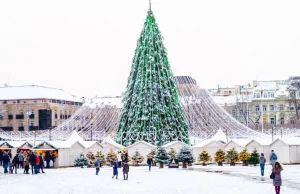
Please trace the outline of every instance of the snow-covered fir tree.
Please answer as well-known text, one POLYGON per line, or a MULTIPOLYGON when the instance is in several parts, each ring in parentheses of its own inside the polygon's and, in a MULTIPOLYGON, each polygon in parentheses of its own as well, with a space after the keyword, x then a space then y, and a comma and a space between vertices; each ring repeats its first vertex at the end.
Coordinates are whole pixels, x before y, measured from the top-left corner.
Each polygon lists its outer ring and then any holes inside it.
POLYGON ((186 168, 186 164, 192 164, 194 161, 194 157, 192 151, 192 149, 185 145, 180 149, 178 156, 177 154, 177 156, 178 160, 183 163, 183 168, 186 168))
POLYGON ((165 164, 169 164, 171 159, 171 158, 164 147, 158 147, 155 154, 154 158, 155 162, 160 164, 160 168, 163 168, 164 163, 165 164))
POLYGON ((84 165, 85 166, 89 165, 89 163, 88 158, 83 155, 85 154, 79 154, 81 155, 77 157, 74 162, 74 166, 80 166, 82 169, 84 165))

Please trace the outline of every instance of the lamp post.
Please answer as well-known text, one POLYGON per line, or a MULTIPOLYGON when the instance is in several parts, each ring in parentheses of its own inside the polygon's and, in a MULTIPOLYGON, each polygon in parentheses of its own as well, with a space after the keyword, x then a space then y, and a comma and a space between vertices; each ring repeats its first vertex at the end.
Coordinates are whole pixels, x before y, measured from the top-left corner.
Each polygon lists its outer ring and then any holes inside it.
POLYGON ((28 131, 30 131, 30 124, 29 126, 30 115, 33 113, 29 110, 29 106, 28 109, 28 110, 26 114, 27 114, 28 127, 28 131))
POLYGON ((90 127, 91 135, 91 142, 93 139, 93 131, 92 130, 93 124, 89 125, 92 127, 90 127))

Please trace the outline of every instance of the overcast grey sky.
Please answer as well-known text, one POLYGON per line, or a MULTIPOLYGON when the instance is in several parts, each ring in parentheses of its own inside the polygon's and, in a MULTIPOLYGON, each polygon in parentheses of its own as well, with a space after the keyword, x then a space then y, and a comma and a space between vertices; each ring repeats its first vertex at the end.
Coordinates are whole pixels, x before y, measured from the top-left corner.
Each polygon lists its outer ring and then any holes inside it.
MULTIPOLYGON (((61 88, 68 92, 82 96, 97 96, 120 95, 125 89, 137 40, 142 29, 148 11, 148 0, 54 0, 50 1, 38 0, 15 0, 13 1, 0 1, 0 83, 5 83, 9 81, 10 85, 18 85, 33 84, 61 88)), ((162 0, 152 0, 152 8, 163 36, 174 75, 189 75, 195 78, 201 87, 210 88, 215 87, 219 84, 224 87, 236 84, 247 84, 254 80, 285 79, 292 75, 300 75, 300 0, 294 0, 162 0)))

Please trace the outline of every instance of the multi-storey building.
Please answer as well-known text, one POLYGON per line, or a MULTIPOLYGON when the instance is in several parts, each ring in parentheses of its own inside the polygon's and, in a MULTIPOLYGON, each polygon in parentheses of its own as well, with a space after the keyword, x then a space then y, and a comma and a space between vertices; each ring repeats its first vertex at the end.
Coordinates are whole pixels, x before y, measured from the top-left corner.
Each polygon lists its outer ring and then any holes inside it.
POLYGON ((45 87, 39 86, 32 85, 28 86, 14 86, 0 87, 0 129, 7 131, 20 131, 45 130, 56 126, 60 124, 65 120, 69 118, 82 104, 82 100, 78 99, 75 97, 59 89, 45 87))
MULTIPOLYGON (((222 106, 235 118, 246 125, 248 121, 248 126, 252 128, 260 129, 276 127, 299 127, 300 125, 299 118, 297 114, 300 109, 300 104, 295 103, 291 103, 291 96, 289 88, 291 83, 287 80, 275 80, 273 81, 253 81, 253 87, 241 88, 240 92, 238 92, 234 95, 226 96, 228 95, 223 96, 217 95, 214 96, 215 101, 222 106)), ((299 99, 300 101, 300 93, 298 90, 295 94, 296 100, 299 99)))

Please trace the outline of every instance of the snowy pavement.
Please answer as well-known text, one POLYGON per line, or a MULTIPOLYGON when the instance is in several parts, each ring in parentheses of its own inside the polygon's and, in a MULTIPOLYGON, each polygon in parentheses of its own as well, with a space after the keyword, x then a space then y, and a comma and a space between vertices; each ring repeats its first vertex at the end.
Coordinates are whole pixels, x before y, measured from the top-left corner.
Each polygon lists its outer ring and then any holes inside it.
MULTIPOLYGON (((32 175, 16 174, 3 174, 3 169, 0 170, 0 193, 11 194, 30 194, 34 193, 51 194, 123 194, 200 194, 234 194, 275 193, 274 188, 271 183, 258 180, 215 173, 198 170, 172 169, 165 168, 163 169, 153 168, 152 172, 148 172, 146 167, 130 167, 129 177, 129 181, 124 181, 120 175, 119 180, 114 180, 111 178, 112 174, 112 168, 102 168, 98 176, 95 175, 95 169, 79 168, 71 168, 46 170, 45 174, 32 175)), ((294 188, 282 187, 282 193, 295 194, 299 194, 300 189, 294 188)), ((250 169, 247 167, 236 167, 239 168, 250 169)), ((231 168, 223 167, 226 170, 231 168)), ((245 171, 245 175, 248 173, 245 171)))

